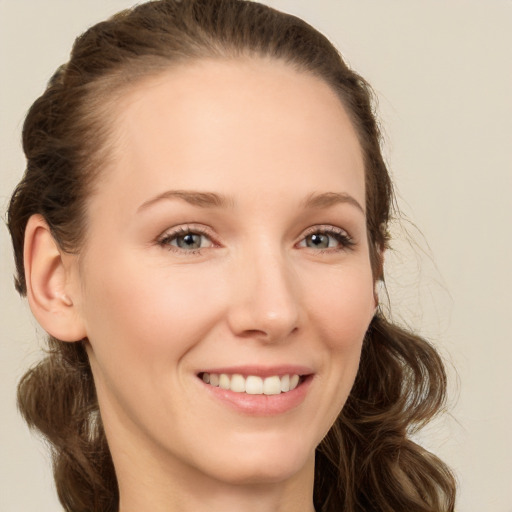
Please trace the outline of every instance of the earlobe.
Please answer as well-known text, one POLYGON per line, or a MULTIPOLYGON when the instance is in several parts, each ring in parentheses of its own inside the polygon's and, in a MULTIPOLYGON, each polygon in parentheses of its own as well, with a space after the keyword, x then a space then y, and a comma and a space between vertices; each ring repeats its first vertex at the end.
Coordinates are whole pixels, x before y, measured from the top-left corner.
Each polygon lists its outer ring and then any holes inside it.
POLYGON ((62 341, 77 341, 83 339, 86 335, 83 323, 76 306, 73 295, 74 290, 71 281, 71 272, 69 261, 65 261, 63 253, 54 239, 46 222, 41 215, 33 215, 28 221, 25 233, 24 256, 25 275, 27 286, 27 296, 31 310, 39 324, 52 336, 62 341))
POLYGON ((384 285, 384 259, 385 249, 381 246, 376 247, 377 261, 377 270, 376 275, 374 281, 374 295, 375 315, 378 312, 380 303, 379 294, 379 290, 378 288, 384 285))

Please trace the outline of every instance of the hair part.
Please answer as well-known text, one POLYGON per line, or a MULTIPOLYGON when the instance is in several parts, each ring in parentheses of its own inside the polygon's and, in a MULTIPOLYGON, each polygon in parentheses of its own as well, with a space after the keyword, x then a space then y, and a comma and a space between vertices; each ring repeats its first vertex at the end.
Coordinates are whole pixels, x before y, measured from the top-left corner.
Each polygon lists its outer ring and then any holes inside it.
MULTIPOLYGON (((382 279, 382 253, 386 246, 393 199, 392 184, 380 150, 380 137, 370 85, 346 65, 337 51, 326 38, 302 20, 254 2, 239 0, 157 0, 138 5, 90 28, 75 41, 69 62, 58 69, 41 97, 30 108, 23 127, 23 146, 27 160, 26 173, 12 196, 8 212, 8 226, 12 237, 17 271, 15 286, 22 295, 26 293, 23 262, 23 239, 29 216, 41 213, 57 243, 65 251, 79 254, 87 240, 87 201, 113 157, 115 107, 128 89, 141 81, 192 61, 203 59, 268 58, 283 61, 300 72, 311 73, 331 86, 341 100, 356 130, 364 157, 367 223, 371 263, 375 279, 382 279)), ((410 440, 410 433, 430 420, 444 405, 447 378, 439 354, 424 340, 390 323, 379 313, 373 320, 364 340, 359 373, 347 402, 330 431, 317 449, 314 499, 316 510, 358 512, 413 510, 420 512, 446 512, 454 510, 455 482, 446 465, 410 440)), ((18 388, 18 406, 29 425, 42 433, 52 445, 54 473, 59 498, 66 511, 117 511, 119 496, 114 467, 102 425, 91 370, 83 342, 68 344, 50 337, 48 355, 23 377, 18 388)))

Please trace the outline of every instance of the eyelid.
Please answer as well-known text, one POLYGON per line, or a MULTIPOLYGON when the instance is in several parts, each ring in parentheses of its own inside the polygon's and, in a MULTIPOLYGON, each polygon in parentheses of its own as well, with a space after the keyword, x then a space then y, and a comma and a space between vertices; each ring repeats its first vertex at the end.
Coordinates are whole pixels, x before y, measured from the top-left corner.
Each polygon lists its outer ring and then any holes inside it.
POLYGON ((347 230, 330 224, 319 224, 310 227, 305 230, 301 235, 302 238, 310 234, 321 232, 329 233, 332 232, 345 235, 347 238, 351 238, 347 230))

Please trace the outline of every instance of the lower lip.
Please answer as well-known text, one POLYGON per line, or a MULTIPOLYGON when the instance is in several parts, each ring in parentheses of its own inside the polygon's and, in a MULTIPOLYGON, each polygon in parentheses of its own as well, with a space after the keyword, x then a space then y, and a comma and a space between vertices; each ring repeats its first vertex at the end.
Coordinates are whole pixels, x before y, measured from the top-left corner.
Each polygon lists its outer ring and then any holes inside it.
POLYGON ((201 380, 199 381, 211 396, 239 412, 251 415, 268 416, 282 414, 295 408, 303 402, 313 379, 313 375, 307 375, 294 390, 274 395, 253 395, 245 393, 239 393, 206 384, 201 380))

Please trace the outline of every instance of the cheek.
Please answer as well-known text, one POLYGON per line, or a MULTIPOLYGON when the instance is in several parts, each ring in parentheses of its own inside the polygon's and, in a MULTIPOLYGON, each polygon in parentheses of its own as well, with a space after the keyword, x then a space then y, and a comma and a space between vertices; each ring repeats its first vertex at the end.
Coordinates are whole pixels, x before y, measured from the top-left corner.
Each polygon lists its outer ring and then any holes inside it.
POLYGON ((318 375, 322 390, 321 397, 318 401, 312 421, 316 426, 320 435, 317 439, 319 443, 331 427, 344 406, 352 388, 358 371, 363 340, 374 312, 373 280, 370 265, 356 264, 342 266, 309 283, 308 288, 315 291, 310 293, 309 322, 315 336, 311 336, 316 340, 315 353, 322 354, 322 370, 318 375))
POLYGON ((116 359, 132 357, 142 360, 155 357, 155 364, 169 358, 175 359, 200 339, 203 330, 207 330, 214 315, 211 293, 200 276, 189 272, 185 274, 175 270, 171 272, 161 268, 144 267, 127 258, 114 258, 115 265, 108 265, 108 261, 87 274, 87 288, 84 295, 83 310, 88 336, 94 351, 98 353, 115 353, 116 359))
POLYGON ((322 289, 318 288, 313 298, 314 302, 310 309, 314 315, 310 322, 317 327, 324 354, 330 359, 325 363, 329 370, 326 374, 333 393, 337 397, 333 402, 337 404, 333 408, 335 417, 343 405, 351 389, 358 370, 362 346, 365 335, 374 313, 375 308, 372 273, 369 265, 361 265, 357 264, 343 267, 325 278, 322 289))
POLYGON ((166 392, 179 386, 184 373, 186 357, 207 335, 216 321, 215 303, 211 290, 204 286, 204 280, 199 273, 181 273, 175 269, 171 272, 161 268, 142 267, 126 257, 114 259, 116 265, 103 265, 87 275, 87 288, 83 305, 89 341, 89 355, 104 419, 108 423, 115 424, 113 417, 129 419, 128 424, 144 425, 144 403, 154 411, 166 411, 172 401, 166 392))
POLYGON ((375 307, 373 278, 369 265, 353 265, 341 268, 325 274, 321 280, 317 279, 309 284, 308 288, 314 291, 310 294, 310 314, 315 317, 311 320, 322 332, 322 338, 331 350, 350 351, 359 349, 369 324, 373 316, 375 307))

